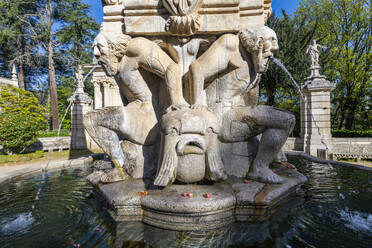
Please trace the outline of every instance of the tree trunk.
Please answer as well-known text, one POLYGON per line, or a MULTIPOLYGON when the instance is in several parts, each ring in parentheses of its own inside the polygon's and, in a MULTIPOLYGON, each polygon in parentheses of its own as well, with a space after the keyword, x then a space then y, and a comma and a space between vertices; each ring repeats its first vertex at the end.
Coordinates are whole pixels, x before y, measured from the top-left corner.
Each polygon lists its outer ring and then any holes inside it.
POLYGON ((275 100, 276 84, 274 83, 271 84, 265 83, 265 87, 267 95, 267 100, 266 104, 270 106, 274 106, 275 104, 275 100))
POLYGON ((341 114, 340 121, 338 129, 342 129, 343 128, 344 118, 345 120, 345 115, 343 109, 341 109, 341 114))
POLYGON ((48 60, 49 80, 50 90, 51 94, 52 110, 52 124, 53 130, 57 130, 59 127, 58 106, 57 90, 56 83, 56 77, 54 63, 53 54, 54 50, 53 47, 52 40, 49 41, 48 50, 48 60))
MULTIPOLYGON (((18 82, 19 88, 24 89, 25 89, 25 82, 24 69, 24 65, 23 58, 25 42, 24 37, 20 36, 17 38, 18 54, 18 73, 17 71, 18 82)), ((21 33, 24 33, 24 29, 23 32, 21 33)))
POLYGON ((54 56, 54 49, 52 35, 53 32, 52 27, 52 8, 51 3, 49 0, 47 8, 48 20, 48 30, 49 34, 48 45, 48 60, 49 82, 51 96, 52 106, 52 126, 53 130, 57 130, 59 127, 58 105, 57 91, 56 82, 56 77, 53 54, 54 56))
POLYGON ((23 62, 21 58, 18 63, 18 70, 17 74, 18 80, 19 88, 24 89, 25 89, 25 79, 23 67, 23 62))
POLYGON ((345 124, 345 128, 348 130, 352 130, 353 128, 354 121, 355 119, 355 115, 357 108, 357 106, 355 102, 354 102, 351 107, 350 107, 346 117, 345 124))

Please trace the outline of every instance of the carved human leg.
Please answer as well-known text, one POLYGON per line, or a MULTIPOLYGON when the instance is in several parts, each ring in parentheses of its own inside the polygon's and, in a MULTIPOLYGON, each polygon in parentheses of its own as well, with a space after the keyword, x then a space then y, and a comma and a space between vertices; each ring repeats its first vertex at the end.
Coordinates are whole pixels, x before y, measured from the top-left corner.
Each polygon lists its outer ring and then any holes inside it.
POLYGON ((115 121, 110 121, 122 114, 122 112, 117 110, 119 108, 104 108, 106 109, 96 110, 90 112, 84 116, 84 125, 86 129, 89 134, 93 139, 101 148, 112 160, 114 164, 118 167, 123 168, 125 163, 125 159, 123 151, 121 149, 119 137, 116 131, 119 131, 119 127, 115 121), (109 111, 111 116, 105 116, 109 111))
POLYGON ((145 106, 143 102, 139 109, 133 106, 127 107, 107 107, 103 109, 93 111, 84 116, 84 124, 86 129, 95 142, 101 147, 103 151, 109 155, 114 163, 119 167, 125 169, 130 176, 134 169, 130 165, 134 163, 127 163, 127 159, 121 148, 121 142, 119 136, 136 144, 145 145, 150 145, 154 143, 158 132, 156 124, 158 123, 154 112, 151 106, 145 106))
POLYGON ((220 137, 221 141, 228 142, 238 142, 245 141, 257 135, 262 134, 257 154, 250 169, 248 176, 251 178, 267 183, 279 183, 283 180, 269 169, 269 165, 277 156, 295 125, 295 116, 289 112, 269 106, 259 105, 258 106, 248 107, 235 107, 225 114, 223 120, 220 137))
POLYGON ((266 183, 281 183, 283 180, 268 168, 269 164, 274 160, 286 141, 293 129, 295 124, 295 119, 294 115, 288 112, 268 106, 259 105, 248 110, 243 120, 249 123, 254 123, 255 125, 262 126, 266 129, 262 134, 258 151, 248 174, 249 177, 266 183))

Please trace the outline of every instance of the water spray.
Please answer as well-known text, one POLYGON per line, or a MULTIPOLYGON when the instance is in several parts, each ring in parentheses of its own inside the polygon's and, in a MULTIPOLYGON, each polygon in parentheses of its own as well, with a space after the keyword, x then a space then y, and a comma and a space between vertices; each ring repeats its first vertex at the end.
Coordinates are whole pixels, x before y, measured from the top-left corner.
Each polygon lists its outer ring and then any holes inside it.
MULTIPOLYGON (((271 55, 270 60, 271 60, 283 70, 285 71, 293 83, 300 94, 301 99, 305 102, 305 96, 304 96, 300 86, 299 85, 293 77, 292 75, 282 63, 280 60, 272 56, 271 55)), ((320 128, 315 120, 315 118, 310 109, 309 106, 306 106, 307 109, 314 123, 316 128, 317 128, 318 134, 320 138, 321 143, 325 146, 327 153, 329 149, 327 145, 324 141, 324 138, 320 131, 320 128)))

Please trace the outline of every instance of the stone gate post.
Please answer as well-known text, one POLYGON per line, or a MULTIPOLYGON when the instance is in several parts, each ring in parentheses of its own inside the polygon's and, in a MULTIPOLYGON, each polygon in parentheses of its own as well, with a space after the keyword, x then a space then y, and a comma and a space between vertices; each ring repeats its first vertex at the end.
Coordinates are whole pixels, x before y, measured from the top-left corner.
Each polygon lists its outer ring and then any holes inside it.
POLYGON ((93 141, 85 130, 83 123, 83 115, 88 112, 92 109, 92 100, 87 93, 84 92, 84 85, 82 79, 82 71, 80 71, 81 75, 78 79, 79 80, 77 88, 73 96, 68 101, 72 101, 71 110, 71 150, 77 150, 92 149, 93 141))
POLYGON ((331 114, 330 95, 331 91, 334 89, 334 85, 327 80, 326 77, 319 73, 320 65, 313 65, 311 68, 311 73, 310 77, 306 78, 305 82, 302 87, 303 99, 301 97, 301 140, 303 144, 303 148, 305 152, 311 155, 325 158, 331 148, 331 123, 330 118, 331 114), (324 155, 324 149, 326 152, 324 155))

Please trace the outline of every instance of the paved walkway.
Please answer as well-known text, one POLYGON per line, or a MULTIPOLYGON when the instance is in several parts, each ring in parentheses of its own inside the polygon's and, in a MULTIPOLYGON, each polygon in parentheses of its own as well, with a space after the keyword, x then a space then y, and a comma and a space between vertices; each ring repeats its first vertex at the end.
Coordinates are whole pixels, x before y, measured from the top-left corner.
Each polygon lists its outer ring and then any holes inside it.
MULTIPOLYGON (((43 165, 45 165, 49 162, 47 160, 43 160, 41 161, 31 162, 23 164, 14 164, 10 165, 9 163, 6 165, 0 165, 0 175, 1 175, 16 171, 30 168, 34 167, 35 168, 39 167, 43 165)), ((65 157, 60 159, 49 160, 52 162, 55 162, 66 161, 65 157)))
POLYGON ((43 171, 47 171, 56 170, 64 168, 70 168, 89 165, 93 162, 93 157, 90 156, 80 157, 81 158, 71 159, 63 158, 57 159, 45 160, 37 161, 33 163, 31 162, 23 164, 5 165, 0 165, 0 185, 9 181, 13 178, 16 177, 28 174, 39 173, 43 171))

